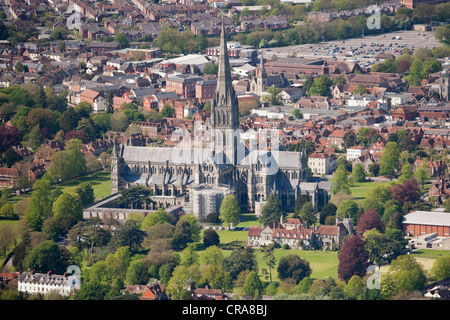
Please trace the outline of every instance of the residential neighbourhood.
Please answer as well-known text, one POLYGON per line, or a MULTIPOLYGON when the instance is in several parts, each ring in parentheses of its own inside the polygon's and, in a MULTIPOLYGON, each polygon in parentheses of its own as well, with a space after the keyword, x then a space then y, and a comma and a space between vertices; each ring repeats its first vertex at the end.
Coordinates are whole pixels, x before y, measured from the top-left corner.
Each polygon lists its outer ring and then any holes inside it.
POLYGON ((215 300, 250 301, 309 300, 450 300, 450 1, 385 0, 373 5, 371 1, 167 0, 156 1, 10 0, 0 5, 0 300, 150 300, 152 305, 162 300, 215 300))

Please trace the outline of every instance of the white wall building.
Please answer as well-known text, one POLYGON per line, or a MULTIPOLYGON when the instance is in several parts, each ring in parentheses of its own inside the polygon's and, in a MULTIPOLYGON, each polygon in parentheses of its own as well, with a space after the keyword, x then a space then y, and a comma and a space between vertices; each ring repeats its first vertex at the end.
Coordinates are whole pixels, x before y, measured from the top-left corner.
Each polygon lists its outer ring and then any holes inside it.
POLYGON ((362 156, 366 151, 362 146, 354 146, 348 149, 347 150, 347 158, 346 156, 347 161, 352 161, 362 156))
POLYGON ((18 278, 18 292, 26 292, 30 294, 34 294, 39 293, 44 294, 52 291, 56 291, 62 295, 65 296, 69 295, 74 289, 80 289, 80 282, 74 277, 66 275, 52 275, 51 272, 47 273, 36 273, 33 271, 31 272, 23 272, 18 278))

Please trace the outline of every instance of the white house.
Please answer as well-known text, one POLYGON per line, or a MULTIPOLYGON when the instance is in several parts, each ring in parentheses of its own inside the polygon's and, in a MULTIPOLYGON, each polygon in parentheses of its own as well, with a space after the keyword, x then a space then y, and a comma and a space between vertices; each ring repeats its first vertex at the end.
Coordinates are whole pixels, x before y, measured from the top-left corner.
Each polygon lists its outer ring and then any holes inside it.
POLYGON ((347 161, 352 161, 362 156, 367 150, 365 149, 361 146, 354 146, 352 147, 347 149, 347 161))
POLYGON ((29 272, 23 272, 18 278, 18 292, 26 292, 30 294, 40 293, 43 294, 53 291, 57 291, 60 295, 66 296, 70 294, 74 289, 80 289, 80 281, 73 277, 66 274, 62 275, 52 275, 50 271, 47 274, 43 273, 36 273, 33 271, 29 272))

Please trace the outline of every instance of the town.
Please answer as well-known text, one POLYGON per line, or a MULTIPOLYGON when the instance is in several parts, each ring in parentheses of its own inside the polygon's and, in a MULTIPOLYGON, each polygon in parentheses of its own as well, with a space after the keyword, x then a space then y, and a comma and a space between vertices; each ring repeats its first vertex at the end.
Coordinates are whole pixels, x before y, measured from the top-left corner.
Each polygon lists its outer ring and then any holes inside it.
MULTIPOLYGON (((333 0, 119 0, 97 1, 75 0, 11 0, 0 3, 0 300, 450 300, 450 2, 430 0, 347 1, 333 0)), ((214 314, 217 308, 187 305, 186 314, 214 314)))

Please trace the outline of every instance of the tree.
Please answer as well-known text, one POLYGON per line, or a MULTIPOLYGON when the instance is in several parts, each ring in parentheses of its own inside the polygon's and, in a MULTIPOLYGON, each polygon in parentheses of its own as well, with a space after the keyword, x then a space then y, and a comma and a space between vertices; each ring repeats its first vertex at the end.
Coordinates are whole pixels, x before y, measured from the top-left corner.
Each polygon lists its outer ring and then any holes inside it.
POLYGON ((105 246, 110 242, 111 236, 111 232, 105 228, 103 223, 100 218, 90 218, 85 221, 81 221, 71 228, 69 232, 69 237, 71 240, 71 244, 75 246, 80 249, 87 248, 91 248, 91 251, 94 246, 98 247, 105 246))
POLYGON ((400 255, 404 253, 404 249, 407 243, 407 241, 402 237, 401 230, 396 230, 390 229, 384 234, 378 230, 374 228, 374 229, 369 230, 364 233, 365 244, 365 248, 367 252, 371 263, 380 264, 388 263, 400 255))
POLYGON ((220 244, 220 240, 219 236, 215 230, 211 229, 207 229, 204 231, 203 238, 203 243, 206 248, 213 246, 216 246, 220 244))
POLYGON ((258 271, 258 266, 257 261, 253 251, 250 247, 245 247, 243 251, 241 250, 234 250, 229 257, 223 259, 222 265, 226 272, 230 272, 231 278, 236 279, 240 273, 246 270, 251 271, 258 271))
POLYGON ((348 194, 351 194, 350 187, 350 183, 348 177, 348 173, 344 165, 339 165, 334 174, 334 176, 332 182, 331 190, 333 194, 335 194, 341 190, 348 194))
POLYGON ((380 174, 382 175, 393 176, 398 168, 399 164, 400 150, 399 152, 398 144, 394 142, 388 142, 386 145, 381 158, 380 161, 380 174))
POLYGON ((27 258, 27 265, 30 270, 35 270, 36 272, 45 273, 51 271, 56 274, 63 274, 67 270, 68 264, 68 260, 69 256, 68 251, 64 247, 60 247, 54 242, 50 240, 46 240, 38 244, 30 253, 27 258))
POLYGON ((272 269, 274 269, 276 265, 277 260, 274 253, 274 245, 270 245, 265 248, 264 255, 264 259, 266 263, 267 268, 262 270, 264 271, 263 272, 268 280, 269 278, 270 284, 272 281, 272 269))
POLYGON ((360 95, 369 93, 368 89, 362 84, 358 84, 356 88, 354 89, 352 93, 354 94, 358 94, 360 95))
POLYGON ((351 130, 349 130, 344 134, 343 139, 343 145, 345 149, 347 149, 357 144, 357 135, 351 130))
POLYGON ((431 179, 431 175, 428 158, 424 158, 422 161, 421 165, 418 167, 414 173, 414 176, 416 179, 421 185, 423 191, 425 183, 426 183, 431 179))
POLYGON ((366 287, 362 281, 361 277, 355 275, 350 278, 350 279, 344 289, 344 292, 346 299, 351 300, 364 300, 366 287))
POLYGON ((309 277, 304 277, 299 283, 297 287, 297 294, 307 294, 309 291, 313 283, 313 279, 312 279, 309 277))
POLYGON ((394 260, 391 263, 388 273, 381 278, 381 292, 387 299, 391 298, 397 295, 397 294, 410 293, 416 290, 422 290, 426 283, 426 276, 424 271, 422 265, 418 263, 414 257, 410 255, 403 255, 394 260))
POLYGON ((420 189, 418 185, 417 180, 413 178, 407 180, 402 184, 398 185, 394 185, 389 189, 391 198, 398 201, 402 206, 407 202, 411 202, 414 203, 420 200, 421 195, 420 194, 420 189))
POLYGON ((308 95, 311 96, 328 96, 330 91, 330 87, 333 85, 332 81, 328 76, 322 75, 314 79, 314 81, 312 85, 308 91, 308 95))
POLYGON ((269 225, 271 223, 280 221, 281 216, 284 216, 284 211, 283 211, 279 202, 276 195, 272 192, 267 199, 266 203, 263 207, 261 211, 260 222, 265 226, 269 225))
POLYGON ((407 180, 411 178, 413 178, 414 174, 412 169, 412 165, 408 162, 407 162, 402 166, 401 170, 401 174, 399 178, 397 179, 397 183, 399 183, 403 184, 407 180))
POLYGON ((59 215, 68 215, 72 216, 75 220, 79 221, 83 219, 83 214, 82 210, 83 208, 81 200, 78 194, 72 194, 67 192, 60 195, 57 200, 53 204, 52 208, 55 217, 59 215))
POLYGON ((351 200, 345 200, 340 203, 336 212, 340 218, 350 218, 355 223, 357 219, 359 208, 357 203, 351 200))
POLYGON ((294 109, 293 113, 292 113, 295 118, 298 119, 303 119, 303 115, 299 109, 294 109))
POLYGON ((336 205, 330 202, 323 207, 321 213, 320 211, 319 219, 319 223, 321 224, 325 224, 325 220, 327 217, 331 217, 335 215, 337 210, 337 209, 336 205))
POLYGON ((148 214, 144 219, 142 223, 141 230, 145 231, 149 228, 159 223, 163 223, 171 221, 170 220, 170 218, 166 211, 162 208, 159 208, 159 209, 155 211, 148 214))
POLYGON ((0 125, 0 153, 2 153, 12 146, 15 146, 19 144, 21 140, 21 134, 18 128, 19 127, 14 126, 0 125))
POLYGON ((51 164, 48 170, 51 175, 55 181, 61 180, 62 181, 67 181, 85 175, 87 170, 86 165, 86 161, 81 150, 82 150, 82 142, 78 139, 72 139, 67 142, 66 150, 56 152, 52 157, 51 164))
POLYGON ((148 280, 148 269, 140 260, 136 260, 131 262, 127 270, 125 283, 130 285, 139 284, 143 284, 143 285, 147 284, 148 280))
POLYGON ((343 243, 342 250, 338 257, 339 262, 338 269, 338 275, 340 280, 349 281, 352 276, 357 275, 361 277, 365 275, 368 264, 368 257, 367 253, 364 248, 364 241, 360 235, 354 235, 347 240, 343 243))
POLYGON ((204 66, 203 73, 207 75, 217 75, 218 71, 218 64, 213 63, 209 63, 204 66))
POLYGON ((162 117, 171 118, 173 118, 175 116, 175 112, 174 108, 168 105, 165 105, 161 111, 160 114, 162 117))
POLYGON ((94 190, 91 183, 87 182, 83 182, 77 187, 75 192, 79 195, 83 207, 85 207, 91 204, 95 201, 94 190))
POLYGON ((130 124, 129 119, 126 114, 122 111, 117 111, 112 114, 110 120, 110 126, 113 131, 125 132, 129 125, 130 124))
POLYGON ((115 41, 121 44, 122 49, 127 48, 130 46, 130 41, 123 33, 119 32, 117 32, 115 36, 115 41))
POLYGON ((356 229, 357 233, 362 234, 366 231, 369 230, 376 229, 380 232, 384 232, 384 225, 380 218, 380 215, 374 210, 368 210, 363 213, 358 222, 357 227, 356 229))
POLYGON ((231 225, 231 224, 235 225, 239 223, 240 208, 238 203, 234 195, 227 195, 223 200, 220 207, 219 211, 220 213, 219 217, 223 222, 224 225, 228 225, 228 229, 230 229, 231 225))
POLYGON ((6 256, 7 251, 13 243, 16 238, 13 228, 11 224, 1 224, 0 227, 0 248, 3 252, 3 256, 7 257, 6 256))
POLYGON ((373 164, 370 164, 368 169, 372 177, 374 177, 378 176, 380 168, 380 165, 376 163, 371 163, 373 164))
POLYGON ((40 231, 43 223, 43 218, 48 217, 51 212, 51 206, 52 206, 50 198, 51 191, 51 187, 48 179, 44 179, 44 177, 35 182, 33 186, 33 190, 30 202, 25 218, 30 228, 35 231, 40 231))
POLYGON ((311 270, 309 262, 300 258, 297 254, 289 254, 281 257, 277 268, 278 276, 280 280, 284 280, 291 279, 293 283, 298 284, 302 279, 311 275, 312 270, 311 270))
POLYGON ((134 186, 124 189, 120 191, 121 197, 116 199, 116 205, 121 208, 140 209, 146 209, 154 201, 151 199, 152 191, 147 187, 137 185, 139 186, 134 186))
POLYGON ((294 217, 298 217, 302 208, 305 203, 310 202, 310 198, 309 196, 305 194, 300 194, 295 200, 294 217))
POLYGON ((252 272, 249 272, 245 280, 244 286, 244 290, 245 294, 251 296, 255 296, 255 294, 260 293, 262 289, 262 283, 258 275, 255 271, 250 271, 252 272))
POLYGON ((265 91, 269 94, 264 96, 263 97, 263 101, 268 102, 273 105, 281 105, 281 98, 280 94, 282 90, 280 88, 276 87, 274 85, 270 87, 265 91))
POLYGON ((132 220, 126 220, 124 224, 118 228, 115 232, 115 234, 112 240, 113 242, 115 239, 116 247, 127 246, 130 251, 138 250, 142 243, 146 234, 145 232, 141 230, 136 222, 132 220))
POLYGON ((90 281, 81 285, 80 290, 75 293, 75 300, 106 300, 111 289, 109 284, 98 281, 90 281))
POLYGON ((431 269, 431 275, 434 281, 437 281, 448 278, 450 277, 450 256, 441 256, 435 260, 431 269))
POLYGON ((352 177, 352 181, 359 182, 363 182, 366 180, 366 176, 363 164, 358 163, 353 166, 352 177))
POLYGON ((177 223, 176 226, 172 242, 172 246, 177 250, 181 250, 184 249, 191 240, 191 233, 190 226, 189 222, 180 219, 177 223))
POLYGON ((185 300, 189 297, 191 293, 190 289, 192 281, 199 280, 201 275, 198 272, 198 267, 194 266, 188 267, 180 265, 175 268, 169 281, 168 282, 166 289, 167 292, 173 300, 185 300))
POLYGON ((301 221, 307 223, 308 226, 313 226, 316 222, 317 218, 316 217, 316 213, 314 207, 310 201, 307 201, 302 207, 299 214, 299 217, 301 221))
POLYGON ((0 219, 11 219, 15 217, 14 208, 14 207, 10 202, 6 203, 0 208, 0 219))

